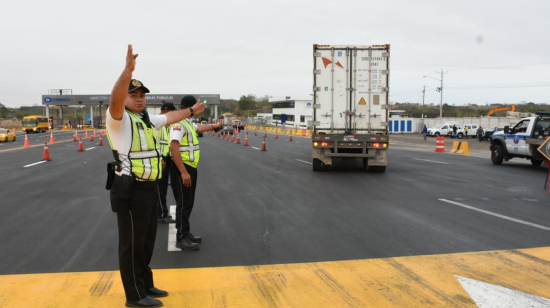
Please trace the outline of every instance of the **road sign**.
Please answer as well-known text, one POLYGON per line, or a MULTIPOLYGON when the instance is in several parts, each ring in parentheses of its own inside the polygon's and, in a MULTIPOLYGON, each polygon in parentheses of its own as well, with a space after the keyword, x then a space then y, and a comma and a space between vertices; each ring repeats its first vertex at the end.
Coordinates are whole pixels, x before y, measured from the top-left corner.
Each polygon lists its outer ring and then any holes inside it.
POLYGON ((537 150, 548 160, 550 161, 550 145, 549 140, 550 142, 550 137, 549 137, 541 144, 537 150))

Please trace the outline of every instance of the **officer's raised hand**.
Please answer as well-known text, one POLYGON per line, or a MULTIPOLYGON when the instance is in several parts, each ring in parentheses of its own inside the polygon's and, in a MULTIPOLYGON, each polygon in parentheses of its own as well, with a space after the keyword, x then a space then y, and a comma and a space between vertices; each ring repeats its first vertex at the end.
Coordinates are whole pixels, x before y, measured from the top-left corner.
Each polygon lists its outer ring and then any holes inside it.
POLYGON ((126 62, 126 68, 130 70, 130 72, 133 72, 135 68, 136 60, 136 59, 138 56, 138 54, 133 55, 133 48, 131 44, 129 44, 128 47, 126 62))
POLYGON ((193 110, 193 113, 196 114, 202 113, 205 109, 206 108, 206 104, 203 103, 202 104, 200 99, 198 99, 196 104, 192 106, 193 110))

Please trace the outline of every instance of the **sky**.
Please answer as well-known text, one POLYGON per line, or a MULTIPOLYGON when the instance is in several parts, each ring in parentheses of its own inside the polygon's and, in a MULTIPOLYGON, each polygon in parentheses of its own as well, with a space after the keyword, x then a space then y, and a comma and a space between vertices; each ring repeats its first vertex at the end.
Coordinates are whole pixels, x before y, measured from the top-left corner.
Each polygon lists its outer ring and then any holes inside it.
POLYGON ((443 103, 458 105, 495 103, 504 105, 523 102, 550 103, 550 1, 470 0, 453 1, 403 0, 369 1, 234 0, 230 1, 151 1, 139 0, 129 1, 20 0, 4 2, 0 11, 0 103, 10 107, 41 105, 41 95, 48 94, 48 89, 72 89, 73 94, 109 94, 124 67, 127 45, 132 43, 135 53, 139 54, 133 77, 139 79, 155 94, 199 93, 204 94, 220 94, 222 99, 239 99, 241 95, 272 96, 308 95, 312 93, 313 44, 342 45, 369 45, 390 44, 390 102, 422 103, 422 89, 426 86, 425 104, 440 105, 440 94, 435 90, 440 84, 441 75, 435 72, 443 70, 443 103))

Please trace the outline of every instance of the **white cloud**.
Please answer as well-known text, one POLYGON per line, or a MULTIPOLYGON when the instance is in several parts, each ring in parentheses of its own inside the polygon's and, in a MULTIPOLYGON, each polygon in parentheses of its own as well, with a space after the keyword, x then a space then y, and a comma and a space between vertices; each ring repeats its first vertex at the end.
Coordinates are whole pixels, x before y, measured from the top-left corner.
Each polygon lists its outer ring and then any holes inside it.
POLYGON ((520 101, 549 102, 550 76, 550 41, 545 33, 550 27, 547 16, 550 6, 548 1, 462 1, 458 2, 422 1, 236 1, 189 2, 183 1, 96 1, 92 2, 23 0, 6 3, 0 13, 0 102, 11 106, 40 104, 40 95, 47 93, 48 89, 69 88, 76 94, 98 94, 109 93, 124 65, 126 44, 132 43, 139 56, 135 76, 156 93, 216 93, 225 98, 238 98, 245 94, 267 95, 310 94, 312 85, 312 44, 392 44, 390 100, 421 102, 422 85, 429 87, 426 103, 439 104, 439 94, 434 91, 438 81, 423 79, 423 75, 435 75, 436 70, 445 69, 444 102, 457 104, 495 102, 516 103, 520 101), (512 87, 504 88, 466 89, 466 85, 507 85, 512 87), (546 81, 547 87, 514 87, 518 85, 537 85, 546 81))

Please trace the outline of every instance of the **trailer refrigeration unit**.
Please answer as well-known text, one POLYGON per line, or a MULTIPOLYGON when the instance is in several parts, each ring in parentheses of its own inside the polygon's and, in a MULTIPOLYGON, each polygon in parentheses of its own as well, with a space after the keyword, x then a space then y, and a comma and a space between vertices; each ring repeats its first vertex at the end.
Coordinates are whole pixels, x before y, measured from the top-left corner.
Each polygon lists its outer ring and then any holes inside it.
POLYGON ((389 145, 388 115, 389 79, 389 65, 390 45, 353 46, 343 45, 313 45, 313 52, 314 60, 313 79, 314 99, 312 141, 312 165, 314 171, 328 169, 332 166, 334 158, 353 159, 362 159, 363 165, 366 171, 377 172, 385 172, 387 164, 387 152, 389 145))

